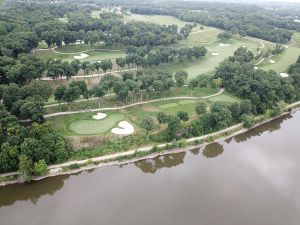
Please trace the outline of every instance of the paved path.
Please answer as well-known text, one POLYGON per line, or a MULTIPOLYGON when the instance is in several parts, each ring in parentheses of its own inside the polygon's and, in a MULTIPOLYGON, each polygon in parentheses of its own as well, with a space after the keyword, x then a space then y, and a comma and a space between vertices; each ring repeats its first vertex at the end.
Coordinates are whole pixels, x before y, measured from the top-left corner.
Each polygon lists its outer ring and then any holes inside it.
POLYGON ((92 112, 107 111, 118 110, 127 108, 140 105, 156 102, 169 100, 184 99, 190 99, 195 100, 202 99, 206 99, 217 96, 222 94, 225 90, 223 87, 219 92, 208 96, 200 97, 192 97, 188 96, 178 97, 173 97, 158 99, 146 101, 139 102, 123 106, 117 107, 111 107, 101 108, 86 110, 71 111, 63 112, 59 112, 45 115, 44 117, 47 118, 63 115, 68 115, 87 112, 92 112))

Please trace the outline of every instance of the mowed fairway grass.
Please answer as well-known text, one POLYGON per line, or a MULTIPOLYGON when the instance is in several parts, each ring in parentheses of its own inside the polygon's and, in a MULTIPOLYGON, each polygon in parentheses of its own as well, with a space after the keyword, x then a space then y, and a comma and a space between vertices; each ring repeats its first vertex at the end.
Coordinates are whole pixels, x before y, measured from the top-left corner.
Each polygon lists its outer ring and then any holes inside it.
MULTIPOLYGON (((214 71, 217 66, 227 58, 233 55, 235 50, 240 47, 245 46, 256 54, 257 54, 257 48, 260 47, 260 43, 255 41, 242 38, 235 38, 226 43, 230 45, 223 47, 219 45, 223 42, 217 41, 212 43, 204 45, 208 49, 207 55, 203 58, 199 60, 192 62, 186 62, 174 64, 169 64, 162 66, 166 69, 172 72, 177 72, 175 71, 183 70, 187 72, 189 76, 188 79, 191 79, 201 74, 208 73, 214 71), (213 53, 217 53, 220 55, 213 55, 213 53)), ((185 46, 187 47, 190 46, 201 46, 201 43, 195 43, 191 44, 191 43, 182 42, 176 46, 182 47, 185 46)))
POLYGON ((291 64, 294 64, 297 60, 300 54, 300 33, 295 33, 293 38, 294 42, 281 54, 267 59, 260 65, 258 66, 262 69, 267 70, 273 70, 280 73, 281 72, 286 72, 291 64), (274 64, 270 63, 270 59, 274 60, 275 62, 274 64))
POLYGON ((111 129, 116 126, 118 122, 124 119, 124 114, 116 112, 107 112, 108 116, 102 120, 96 120, 91 117, 97 113, 84 113, 69 115, 55 117, 48 119, 55 124, 56 128, 65 135, 91 135, 104 134, 110 132, 111 129))
POLYGON ((160 25, 176 25, 180 28, 186 25, 187 24, 191 24, 193 23, 183 21, 172 16, 156 15, 144 15, 136 14, 132 14, 129 16, 124 16, 125 21, 139 21, 147 23, 152 23, 160 25))
MULTIPOLYGON (((107 59, 114 59, 120 57, 126 57, 126 52, 122 50, 118 51, 102 50, 94 50, 84 53, 89 55, 89 56, 83 59, 81 59, 79 60, 83 62, 86 61, 99 61, 107 59)), ((74 56, 79 55, 80 55, 80 53, 76 54, 77 53, 67 54, 60 54, 56 53, 51 50, 46 50, 48 51, 40 51, 35 53, 37 57, 41 58, 42 60, 46 61, 49 59, 59 59, 63 61, 67 61, 72 62, 70 61, 74 60, 74 56)), ((59 50, 60 49, 56 50, 59 51, 59 50)))

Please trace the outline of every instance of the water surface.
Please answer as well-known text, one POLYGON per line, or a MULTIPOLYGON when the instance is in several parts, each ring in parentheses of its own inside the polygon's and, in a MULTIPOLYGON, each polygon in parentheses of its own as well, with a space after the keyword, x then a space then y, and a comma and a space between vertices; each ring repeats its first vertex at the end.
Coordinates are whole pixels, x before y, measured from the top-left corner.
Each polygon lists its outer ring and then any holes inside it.
POLYGON ((187 152, 172 154, 117 167, 106 167, 76 175, 56 177, 28 184, 8 186, 0 189, 0 225, 19 225, 23 224, 38 225, 82 225, 86 224, 121 225, 296 225, 300 224, 300 112, 293 115, 282 118, 231 139, 187 152))

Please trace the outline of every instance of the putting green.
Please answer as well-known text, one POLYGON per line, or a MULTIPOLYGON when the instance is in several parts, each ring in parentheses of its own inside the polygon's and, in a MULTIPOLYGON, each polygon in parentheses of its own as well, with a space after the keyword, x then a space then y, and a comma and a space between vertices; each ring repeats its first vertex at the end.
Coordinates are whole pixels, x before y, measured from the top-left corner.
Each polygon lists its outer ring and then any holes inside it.
POLYGON ((117 123, 123 119, 124 119, 124 115, 122 114, 109 114, 108 117, 102 120, 87 119, 77 120, 74 121, 69 124, 68 125, 68 130, 73 133, 76 134, 83 135, 87 135, 102 134, 107 132, 114 127, 117 123))

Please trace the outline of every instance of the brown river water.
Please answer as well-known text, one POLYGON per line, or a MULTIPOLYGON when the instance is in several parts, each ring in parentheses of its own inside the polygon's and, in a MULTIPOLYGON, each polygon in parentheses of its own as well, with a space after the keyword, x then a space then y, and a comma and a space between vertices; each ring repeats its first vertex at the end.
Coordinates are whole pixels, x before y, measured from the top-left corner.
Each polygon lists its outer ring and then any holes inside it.
POLYGON ((28 184, 16 185, 0 188, 0 225, 90 225, 94 224, 109 225, 300 225, 300 110, 296 113, 276 120, 238 136, 225 141, 192 151, 168 155, 121 166, 105 167, 75 175, 55 177, 28 184))

